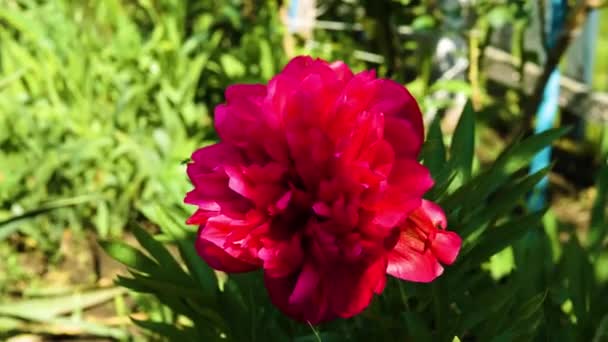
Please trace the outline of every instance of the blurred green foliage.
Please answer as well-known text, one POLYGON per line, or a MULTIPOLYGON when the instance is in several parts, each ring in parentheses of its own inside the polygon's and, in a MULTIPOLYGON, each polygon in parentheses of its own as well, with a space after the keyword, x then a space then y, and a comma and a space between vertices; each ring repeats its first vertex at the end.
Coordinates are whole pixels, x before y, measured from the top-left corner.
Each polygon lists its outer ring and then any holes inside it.
POLYGON ((19 215, 45 205, 51 200, 88 196, 87 200, 73 208, 58 210, 20 224, 15 228, 0 227, 0 236, 6 237, 8 229, 35 236, 41 247, 51 251, 58 239, 59 227, 79 229, 93 225, 100 237, 119 236, 128 220, 137 217, 137 203, 150 202, 179 205, 188 186, 181 163, 197 147, 213 139, 210 116, 214 105, 222 101, 225 85, 236 82, 256 82, 268 80, 285 58, 279 50, 270 47, 280 43, 281 33, 277 20, 278 8, 272 3, 245 16, 235 4, 192 1, 107 1, 4 1, 0 9, 0 67, 2 71, 0 82, 0 166, 0 219, 19 215))

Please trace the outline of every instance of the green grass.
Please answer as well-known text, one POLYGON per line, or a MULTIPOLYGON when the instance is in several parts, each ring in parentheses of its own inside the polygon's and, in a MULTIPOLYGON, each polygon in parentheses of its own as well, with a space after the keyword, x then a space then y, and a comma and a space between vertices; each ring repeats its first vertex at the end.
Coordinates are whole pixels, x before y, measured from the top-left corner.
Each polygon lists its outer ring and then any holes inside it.
POLYGON ((188 186, 182 163, 194 149, 213 137, 209 112, 214 104, 222 101, 225 85, 239 81, 258 82, 271 76, 283 54, 268 48, 280 38, 280 31, 268 32, 273 26, 274 7, 262 9, 257 15, 262 24, 240 17, 236 6, 204 3, 199 6, 199 16, 186 19, 185 12, 194 2, 168 0, 151 2, 109 1, 51 1, 38 5, 31 1, 6 1, 0 8, 0 132, 0 220, 35 209, 54 199, 63 199, 86 195, 95 199, 73 208, 62 209, 20 224, 18 230, 22 233, 35 236, 42 241, 56 240, 60 231, 66 228, 79 229, 94 226, 100 237, 119 236, 127 221, 137 216, 137 202, 152 202, 179 206, 188 186), (247 34, 238 33, 252 27, 247 34))
POLYGON ((605 8, 599 11, 598 30, 598 40, 595 46, 596 52, 593 79, 593 89, 601 91, 608 91, 608 8, 605 8))

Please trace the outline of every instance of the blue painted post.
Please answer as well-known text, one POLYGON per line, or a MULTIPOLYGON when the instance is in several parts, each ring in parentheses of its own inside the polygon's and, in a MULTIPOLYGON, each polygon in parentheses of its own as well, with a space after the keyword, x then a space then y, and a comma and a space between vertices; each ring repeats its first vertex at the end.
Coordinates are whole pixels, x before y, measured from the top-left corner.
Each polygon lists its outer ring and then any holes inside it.
MULTIPOLYGON (((536 120, 535 132, 538 133, 550 129, 553 125, 558 110, 560 75, 559 70, 556 68, 551 75, 545 87, 543 95, 543 99, 539 107, 536 120)), ((551 0, 550 12, 551 18, 547 38, 548 50, 553 48, 563 27, 565 19, 567 0, 551 0)), ((538 183, 529 199, 528 204, 529 208, 533 211, 539 211, 545 206, 545 194, 548 183, 548 179, 546 177, 538 183)), ((538 153, 532 160, 530 173, 534 173, 548 166, 551 158, 551 149, 548 147, 538 153)))

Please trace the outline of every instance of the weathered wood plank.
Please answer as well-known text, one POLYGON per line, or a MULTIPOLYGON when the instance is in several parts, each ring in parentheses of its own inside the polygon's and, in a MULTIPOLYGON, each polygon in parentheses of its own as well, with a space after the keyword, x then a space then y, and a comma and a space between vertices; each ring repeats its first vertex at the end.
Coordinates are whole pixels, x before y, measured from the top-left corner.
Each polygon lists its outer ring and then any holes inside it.
MULTIPOLYGON (((506 52, 489 46, 485 51, 485 58, 483 62, 483 66, 487 76, 491 80, 500 84, 511 88, 520 89, 526 94, 530 95, 543 70, 538 65, 531 63, 526 63, 523 69, 523 75, 520 75, 518 63, 515 58, 506 52)), ((582 83, 566 77, 562 77, 560 83, 560 106, 569 112, 573 114, 581 117, 588 121, 602 123, 608 123, 608 93, 592 92, 590 88, 582 83)))

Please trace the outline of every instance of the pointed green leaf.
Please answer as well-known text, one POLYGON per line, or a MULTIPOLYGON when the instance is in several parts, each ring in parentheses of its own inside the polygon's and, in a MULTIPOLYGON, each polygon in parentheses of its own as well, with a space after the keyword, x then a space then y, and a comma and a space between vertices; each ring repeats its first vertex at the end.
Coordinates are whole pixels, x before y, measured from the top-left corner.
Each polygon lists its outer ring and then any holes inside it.
POLYGON ((589 322, 589 309, 594 304, 590 302, 593 290, 594 278, 593 268, 589 260, 587 251, 582 248, 576 237, 572 237, 565 246, 563 253, 563 264, 568 286, 568 293, 573 305, 574 312, 577 318, 577 325, 586 326, 589 322))
POLYGON ((118 276, 116 282, 117 285, 129 288, 137 292, 162 294, 165 293, 187 297, 194 298, 198 300, 205 300, 206 294, 202 293, 199 289, 179 283, 156 279, 150 277, 137 274, 134 273, 132 278, 122 277, 124 276, 118 276))
POLYGON ((500 165, 500 173, 504 175, 509 175, 525 166, 529 164, 531 160, 539 151, 548 146, 555 140, 567 133, 571 129, 568 127, 562 127, 548 130, 538 134, 536 134, 520 142, 517 142, 513 144, 499 156, 496 163, 500 165))
POLYGON ((453 169, 458 171, 462 179, 461 179, 464 184, 471 176, 475 144, 475 113, 470 100, 469 99, 462 113, 455 130, 450 148, 450 164, 453 169))
POLYGON ((476 266, 486 261, 493 255, 504 249, 523 237, 526 232, 540 227, 542 217, 545 212, 538 212, 525 215, 509 221, 487 231, 483 236, 476 244, 474 248, 463 256, 471 266, 476 266))
POLYGON ((189 271, 202 287, 202 291, 208 293, 214 293, 217 288, 217 280, 213 271, 198 255, 194 247, 194 237, 190 236, 188 232, 178 223, 179 219, 173 214, 167 213, 166 210, 158 205, 150 205, 140 208, 146 217, 159 226, 163 232, 172 237, 178 245, 181 258, 185 263, 189 271))
POLYGON ((465 184, 441 202, 442 206, 453 209, 465 204, 471 207, 477 206, 485 201, 489 195, 497 189, 517 171, 528 165, 535 154, 539 151, 548 146, 556 139, 568 132, 569 128, 559 128, 548 130, 532 136, 520 142, 514 142, 504 151, 500 155, 492 166, 475 177, 469 182, 465 184), (476 196, 470 196, 473 192, 476 196))
POLYGON ((464 227, 458 232, 464 239, 470 236, 475 237, 481 232, 477 232, 477 235, 473 234, 475 232, 487 222, 498 218, 507 214, 523 200, 525 195, 531 191, 534 187, 549 171, 549 166, 531 175, 527 175, 513 183, 499 189, 496 194, 488 200, 486 204, 480 207, 471 207, 468 205, 463 209, 464 213, 461 216, 467 215, 463 220, 464 227))
POLYGON ((443 134, 441 130, 439 117, 436 117, 431 124, 423 147, 422 154, 424 165, 428 168, 436 183, 440 183, 444 180, 438 178, 442 170, 446 169, 446 151, 443 139, 443 134))
POLYGON ((606 210, 608 202, 608 161, 599 170, 596 183, 596 198, 592 206, 590 229, 588 239, 588 243, 595 251, 599 248, 607 233, 608 229, 608 220, 606 216, 606 210))
POLYGON ((272 52, 271 47, 268 41, 264 39, 259 41, 260 55, 260 63, 261 75, 264 80, 269 80, 275 75, 274 68, 274 63, 272 57, 272 52))
POLYGON ((607 314, 605 315, 604 315, 596 329, 592 342, 604 342, 608 341, 608 314, 607 314))
POLYGON ((201 340, 197 334, 195 328, 183 328, 181 329, 175 326, 175 324, 171 324, 149 320, 139 320, 131 318, 132 322, 138 326, 162 337, 168 338, 171 341, 194 341, 201 340))
POLYGON ((432 341, 432 336, 431 332, 428 327, 426 321, 418 313, 414 312, 407 312, 403 314, 407 328, 408 336, 412 341, 432 341))
POLYGON ((106 252, 109 255, 116 260, 129 267, 140 272, 148 274, 154 274, 159 269, 157 263, 137 249, 125 243, 117 241, 100 241, 99 244, 106 252))
POLYGON ((179 272, 182 268, 169 251, 165 248, 163 244, 159 242, 152 236, 146 232, 143 228, 137 226, 132 229, 132 231, 136 239, 139 243, 150 255, 153 258, 158 262, 158 264, 164 268, 176 270, 176 274, 180 273, 184 275, 186 274, 182 272, 179 272))
POLYGON ((81 310, 88 307, 109 301, 115 297, 124 293, 124 289, 114 287, 79 293, 72 293, 68 295, 56 296, 44 298, 26 299, 10 303, 0 305, 0 315, 3 315, 38 321, 51 319, 58 316, 81 310))
POLYGON ((547 296, 547 291, 544 291, 534 296, 527 301, 522 304, 516 311, 514 317, 516 317, 518 321, 522 321, 522 322, 531 317, 536 313, 542 310, 542 306, 547 296))
POLYGON ((511 282, 506 285, 498 285, 494 287, 486 289, 482 292, 473 294, 473 307, 468 307, 464 314, 463 321, 460 328, 467 331, 475 328, 485 320, 492 315, 501 312, 505 314, 507 313, 512 304, 517 288, 512 282, 511 282))

